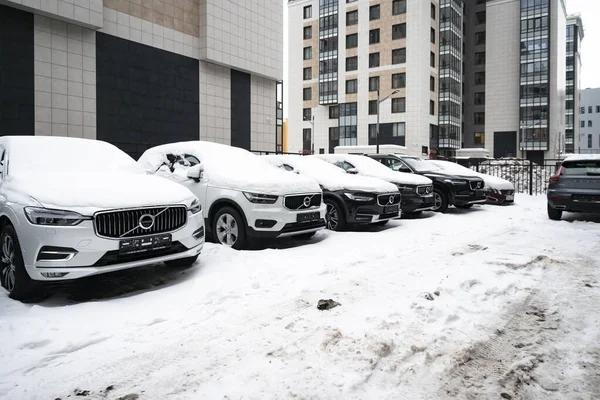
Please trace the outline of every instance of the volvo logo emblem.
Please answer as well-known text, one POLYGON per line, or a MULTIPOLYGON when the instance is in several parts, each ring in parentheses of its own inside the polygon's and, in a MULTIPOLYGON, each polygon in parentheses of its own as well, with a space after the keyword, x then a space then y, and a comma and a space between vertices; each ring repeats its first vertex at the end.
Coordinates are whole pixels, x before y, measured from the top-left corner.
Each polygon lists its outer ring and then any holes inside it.
POLYGON ((147 230, 151 229, 154 225, 155 221, 155 217, 153 215, 149 214, 145 214, 140 217, 138 221, 138 225, 141 229, 146 230, 147 230))
POLYGON ((394 195, 392 195, 389 197, 388 204, 393 204, 395 196, 394 198, 394 195))
POLYGON ((309 206, 310 208, 311 202, 311 197, 308 196, 303 199, 303 203, 304 207, 308 208, 309 206))

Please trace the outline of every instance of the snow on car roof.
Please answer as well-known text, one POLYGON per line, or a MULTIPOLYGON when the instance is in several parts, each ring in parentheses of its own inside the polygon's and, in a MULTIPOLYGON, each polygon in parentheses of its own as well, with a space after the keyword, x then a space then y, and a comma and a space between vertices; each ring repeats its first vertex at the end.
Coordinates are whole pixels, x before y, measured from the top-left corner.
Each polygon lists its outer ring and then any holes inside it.
POLYGON ((165 163, 167 154, 180 155, 193 155, 200 161, 204 168, 204 176, 214 185, 233 189, 260 193, 282 195, 292 193, 321 192, 319 186, 314 180, 301 176, 289 174, 268 164, 259 157, 243 149, 217 143, 202 141, 190 141, 161 145, 147 150, 138 161, 143 168, 154 174, 165 163))
POLYGON ((309 177, 315 180, 325 188, 332 191, 345 189, 379 193, 395 192, 398 190, 396 186, 390 183, 380 179, 363 176, 349 174, 340 168, 333 165, 328 162, 315 157, 295 155, 270 155, 261 157, 274 166, 279 167, 286 164, 301 174, 309 177))
POLYGON ((568 161, 579 161, 596 160, 600 160, 600 154, 574 154, 566 157, 563 161, 563 162, 568 161))
POLYGON ((324 154, 312 156, 332 163, 345 161, 353 165, 358 171, 360 175, 375 177, 397 184, 422 185, 429 185, 433 183, 429 178, 419 175, 394 171, 377 161, 365 156, 344 154, 324 154))

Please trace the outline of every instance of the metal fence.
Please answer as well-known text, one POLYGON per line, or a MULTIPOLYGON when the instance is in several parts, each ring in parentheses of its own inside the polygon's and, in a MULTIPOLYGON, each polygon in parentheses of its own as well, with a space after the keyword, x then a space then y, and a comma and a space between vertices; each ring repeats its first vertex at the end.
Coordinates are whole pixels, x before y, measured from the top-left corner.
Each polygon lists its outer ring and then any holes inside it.
POLYGON ((533 195, 545 194, 547 189, 549 178, 555 174, 560 164, 561 160, 549 159, 543 161, 543 163, 537 163, 521 159, 500 159, 496 160, 486 160, 470 166, 470 168, 482 173, 508 180, 514 184, 516 192, 533 195))

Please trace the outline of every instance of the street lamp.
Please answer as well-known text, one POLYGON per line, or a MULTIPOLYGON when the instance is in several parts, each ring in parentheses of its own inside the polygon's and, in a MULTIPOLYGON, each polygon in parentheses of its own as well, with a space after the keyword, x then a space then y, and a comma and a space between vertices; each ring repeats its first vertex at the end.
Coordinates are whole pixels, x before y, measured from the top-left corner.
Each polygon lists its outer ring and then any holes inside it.
POLYGON ((376 134, 376 153, 379 154, 379 114, 380 116, 379 109, 380 103, 381 103, 386 100, 391 96, 395 94, 399 93, 399 90, 396 90, 391 93, 384 98, 380 100, 380 92, 378 88, 377 91, 377 113, 376 134))
POLYGON ((314 127, 314 116, 313 114, 311 118, 305 117, 303 119, 304 121, 308 121, 312 126, 310 138, 310 148, 311 154, 314 154, 314 145, 313 141, 314 127))

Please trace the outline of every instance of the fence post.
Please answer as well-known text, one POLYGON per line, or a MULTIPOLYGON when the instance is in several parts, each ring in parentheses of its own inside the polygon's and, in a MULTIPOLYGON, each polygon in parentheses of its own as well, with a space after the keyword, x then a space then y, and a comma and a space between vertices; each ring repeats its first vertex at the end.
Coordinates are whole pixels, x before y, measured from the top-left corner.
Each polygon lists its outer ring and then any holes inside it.
POLYGON ((533 162, 529 161, 529 194, 530 196, 533 195, 533 162))

